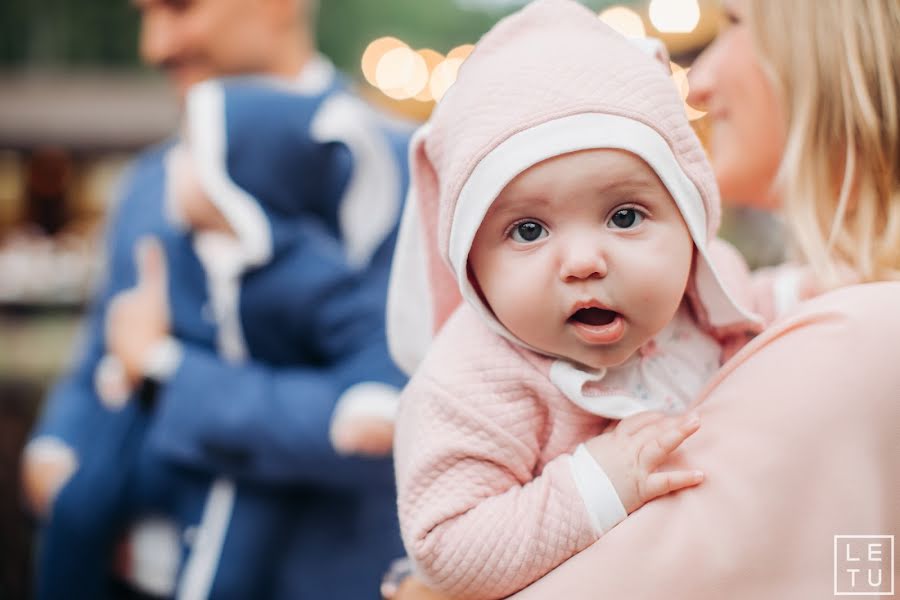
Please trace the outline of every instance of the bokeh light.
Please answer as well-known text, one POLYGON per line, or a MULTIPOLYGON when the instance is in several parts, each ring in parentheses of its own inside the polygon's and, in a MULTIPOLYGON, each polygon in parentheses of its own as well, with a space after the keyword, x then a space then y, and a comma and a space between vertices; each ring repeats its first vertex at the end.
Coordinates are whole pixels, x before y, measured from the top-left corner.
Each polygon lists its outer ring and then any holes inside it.
POLYGON ((458 58, 448 58, 436 66, 431 75, 430 82, 430 86, 431 94, 435 101, 439 101, 455 81, 460 67, 464 61, 458 58))
POLYGON ((475 47, 473 44, 466 44, 455 47, 447 54, 447 59, 459 59, 463 60, 467 59, 475 47))
POLYGON ((415 97, 416 100, 423 102, 428 102, 434 99, 432 96, 428 78, 438 64, 440 64, 445 58, 442 54, 434 50, 426 48, 418 50, 418 54, 422 57, 425 62, 428 73, 426 81, 421 90, 415 97))
POLYGON ((412 99, 424 103, 437 102, 455 81, 461 64, 465 61, 475 48, 474 44, 465 44, 457 46, 450 50, 446 56, 431 48, 414 50, 406 43, 396 37, 382 37, 370 43, 367 47, 361 60, 363 74, 367 81, 391 99, 398 100, 412 99))
POLYGON ((408 47, 404 46, 390 50, 384 54, 377 64, 375 76, 376 85, 381 89, 384 94, 394 99, 403 99, 410 98, 418 94, 428 83, 428 69, 422 56, 408 47))
POLYGON ((688 75, 690 68, 686 69, 674 62, 670 62, 670 66, 672 71, 672 78, 683 102, 686 114, 689 120, 693 121, 706 115, 706 112, 695 109, 687 103, 687 99, 690 89, 688 75))
POLYGON ((649 7, 649 16, 652 24, 660 33, 688 33, 693 31, 698 25, 700 18, 700 8, 697 0, 651 0, 649 7))
POLYGON ((600 20, 624 36, 631 38, 641 38, 646 36, 646 31, 641 17, 635 11, 623 6, 613 6, 601 12, 599 15, 600 20))
POLYGON ((376 79, 376 70, 379 62, 386 53, 397 48, 408 47, 405 43, 398 39, 393 37, 382 37, 371 42, 365 50, 361 60, 361 69, 366 80, 373 86, 377 86, 376 79))

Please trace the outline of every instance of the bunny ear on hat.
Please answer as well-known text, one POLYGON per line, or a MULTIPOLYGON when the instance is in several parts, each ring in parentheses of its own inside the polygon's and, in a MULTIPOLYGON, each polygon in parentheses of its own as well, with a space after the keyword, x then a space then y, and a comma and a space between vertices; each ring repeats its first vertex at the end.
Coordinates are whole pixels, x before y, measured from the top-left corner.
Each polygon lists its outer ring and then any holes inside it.
POLYGON ((462 301, 455 276, 441 255, 437 240, 440 188, 436 171, 427 154, 425 145, 431 126, 427 124, 417 130, 411 139, 409 152, 410 182, 395 249, 390 278, 387 305, 387 333, 389 349, 394 360, 401 369, 409 375, 413 373, 424 356, 434 336, 462 301))

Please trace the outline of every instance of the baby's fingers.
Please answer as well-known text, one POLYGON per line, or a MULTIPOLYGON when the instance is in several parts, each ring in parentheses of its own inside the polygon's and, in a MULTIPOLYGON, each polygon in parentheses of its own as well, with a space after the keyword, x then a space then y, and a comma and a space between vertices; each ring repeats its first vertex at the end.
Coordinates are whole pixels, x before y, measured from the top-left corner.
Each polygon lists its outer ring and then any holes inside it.
POLYGON ((639 462, 649 471, 653 470, 660 464, 689 437, 699 429, 700 423, 699 417, 695 414, 691 414, 680 420, 675 425, 658 429, 653 437, 645 440, 639 455, 639 462))
POLYGON ((642 498, 645 502, 657 497, 688 487, 694 486, 702 482, 704 478, 704 474, 700 471, 669 471, 649 474, 641 494, 642 498))
POLYGON ((647 411, 627 417, 618 422, 617 428, 620 432, 628 435, 632 435, 656 423, 665 418, 664 413, 653 411, 647 411))

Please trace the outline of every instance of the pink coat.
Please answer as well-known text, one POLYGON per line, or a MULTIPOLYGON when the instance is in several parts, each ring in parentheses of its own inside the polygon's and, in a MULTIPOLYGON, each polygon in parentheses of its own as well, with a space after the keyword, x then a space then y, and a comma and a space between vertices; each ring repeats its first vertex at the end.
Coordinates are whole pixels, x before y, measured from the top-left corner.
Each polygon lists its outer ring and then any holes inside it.
POLYGON ((401 526, 406 548, 422 576, 433 586, 459 598, 499 598, 515 592, 598 539, 576 487, 570 467, 570 454, 578 444, 600 433, 608 420, 587 412, 570 402, 547 378, 552 360, 517 346, 489 330, 474 310, 464 305, 451 316, 401 398, 395 442, 395 456, 401 526))
MULTIPOLYGON (((695 404, 703 423, 665 469, 687 464, 706 472, 706 480, 695 488, 654 500, 631 515, 602 539, 514 597, 516 600, 566 599, 691 600, 825 599, 834 597, 834 591, 897 593, 900 565, 890 538, 900 536, 900 375, 896 350, 900 336, 900 282, 850 286, 803 303, 763 332, 723 367, 695 404), (847 562, 846 544, 850 536, 878 536, 867 541, 882 545, 872 561, 847 562), (849 569, 860 568, 855 589, 849 569)), ((858 546, 849 550, 850 558, 868 558, 858 546)))

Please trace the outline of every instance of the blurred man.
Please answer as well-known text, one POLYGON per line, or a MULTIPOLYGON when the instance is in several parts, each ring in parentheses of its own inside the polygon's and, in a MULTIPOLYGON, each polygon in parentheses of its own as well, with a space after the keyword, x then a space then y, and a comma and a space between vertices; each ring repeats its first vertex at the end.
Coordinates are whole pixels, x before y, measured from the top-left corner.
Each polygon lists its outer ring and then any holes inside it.
MULTIPOLYGON (((266 574, 249 586, 256 598, 375 598, 379 577, 392 557, 402 555, 396 523, 391 461, 339 457, 330 446, 328 434, 332 411, 349 384, 339 367, 312 353, 301 359, 279 346, 278 323, 264 331, 245 329, 242 336, 230 335, 211 313, 229 301, 241 321, 246 303, 279 295, 279 284, 305 257, 287 258, 265 276, 249 270, 230 292, 203 276, 210 257, 201 256, 192 237, 175 223, 166 205, 166 146, 147 151, 136 161, 109 229, 108 274, 90 315, 87 335, 72 373, 55 388, 23 457, 24 491, 36 514, 76 527, 110 526, 79 519, 92 495, 78 461, 86 452, 118 454, 136 437, 115 426, 117 411, 146 413, 147 442, 140 444, 128 491, 151 515, 135 524, 120 572, 142 593, 164 597, 247 597, 245 573, 266 574), (138 383, 139 390, 114 407, 103 395, 103 358, 113 355, 126 380, 138 383), (135 253, 140 239, 156 238, 167 263, 136 272, 135 253), (269 295, 242 296, 240 286, 251 277, 269 295), (254 514, 280 525, 262 537, 254 529, 254 514), (292 356, 295 360, 262 361, 257 356, 292 356), (150 408, 141 408, 140 397, 154 401, 150 408), (160 287, 161 271, 170 282, 160 287)), ((347 260, 373 290, 385 291, 395 227, 377 227, 378 215, 396 217, 405 182, 405 138, 362 107, 335 77, 334 68, 315 51, 312 28, 313 0, 136 0, 142 21, 140 49, 143 60, 164 70, 182 99, 193 84, 222 75, 259 74, 277 77, 301 93, 330 95, 310 119, 317 137, 345 147, 347 176, 320 201, 334 203, 335 237, 345 247, 347 260)), ((57 589, 43 585, 43 596, 96 597, 107 589, 57 589)), ((71 561, 50 561, 62 581, 75 572, 77 547, 71 561)), ((381 380, 398 385, 398 373, 386 366, 381 380)), ((383 342, 377 355, 365 362, 389 364, 383 342)), ((43 581, 54 581, 53 571, 43 573, 43 581)), ((313 307, 293 306, 300 313, 313 307)))

